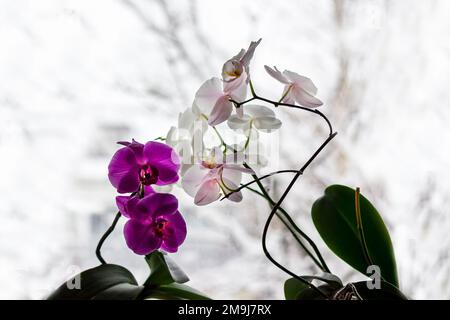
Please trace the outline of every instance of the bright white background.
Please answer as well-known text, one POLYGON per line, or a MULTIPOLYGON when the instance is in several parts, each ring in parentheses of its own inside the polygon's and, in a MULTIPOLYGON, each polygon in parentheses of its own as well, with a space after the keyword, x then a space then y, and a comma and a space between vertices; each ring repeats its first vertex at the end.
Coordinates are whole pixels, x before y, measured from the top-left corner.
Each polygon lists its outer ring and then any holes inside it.
MULTIPOLYGON (((41 299, 73 272, 97 265, 93 251, 97 241, 115 215, 114 192, 107 179, 107 164, 116 147, 115 141, 135 138, 143 142, 165 134, 176 123, 178 113, 191 105, 195 91, 205 79, 218 74, 223 62, 255 39, 264 38, 252 62, 253 79, 260 95, 278 98, 282 87, 266 76, 262 65, 268 64, 290 69, 312 78, 319 89, 319 96, 326 104, 321 110, 329 115, 339 134, 295 188, 285 204, 295 218, 319 244, 332 270, 346 281, 364 279, 328 251, 311 225, 309 208, 327 185, 337 183, 360 186, 364 194, 376 204, 390 229, 396 252, 402 290, 413 298, 450 298, 450 218, 448 208, 450 201, 450 132, 448 125, 450 118, 450 3, 446 1, 384 1, 378 0, 260 1, 87 1, 14 1, 0 0, 0 298, 41 299)), ((259 244, 268 206, 248 192, 241 204, 222 203, 195 209, 190 198, 177 189, 189 229, 188 239, 174 258, 189 274, 192 285, 215 298, 283 298, 282 284, 287 277, 266 260, 259 244)), ((279 115, 284 124, 280 132, 280 169, 298 167, 327 134, 314 117, 279 109, 279 115)), ((274 223, 269 239, 270 248, 276 257, 300 274, 316 272, 279 223, 274 223)), ((104 248, 106 260, 128 266, 142 281, 147 271, 143 258, 131 254, 124 244, 120 225, 104 248)), ((272 193, 279 195, 289 177, 273 180, 272 193)))

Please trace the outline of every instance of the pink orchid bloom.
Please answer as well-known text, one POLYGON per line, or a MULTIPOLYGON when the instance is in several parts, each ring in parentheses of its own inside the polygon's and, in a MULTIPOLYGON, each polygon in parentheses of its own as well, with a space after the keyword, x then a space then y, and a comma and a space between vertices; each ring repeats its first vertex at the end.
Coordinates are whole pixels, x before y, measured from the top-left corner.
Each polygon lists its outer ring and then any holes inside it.
MULTIPOLYGON (((220 148, 214 148, 211 152, 209 156, 204 157, 201 163, 195 165, 188 169, 182 180, 182 187, 190 196, 194 197, 194 204, 201 206, 209 204, 217 200, 222 196, 230 193, 239 187, 242 177, 242 173, 253 173, 253 171, 244 167, 238 163, 243 159, 243 154, 239 153, 224 156, 220 148), (218 159, 222 156, 222 159, 218 159)), ((242 194, 240 191, 231 194, 228 199, 235 202, 240 202, 242 199, 242 194)))
POLYGON ((192 110, 199 112, 207 118, 209 125, 214 126, 226 121, 231 115, 233 108, 233 103, 229 100, 240 101, 244 101, 247 93, 247 85, 242 85, 242 81, 235 81, 228 83, 223 83, 218 77, 213 77, 205 82, 199 89, 196 94, 194 102, 195 108, 192 110))
POLYGON ((235 56, 226 61, 222 69, 222 79, 226 82, 231 82, 240 79, 244 78, 248 82, 245 76, 249 75, 249 65, 252 58, 255 50, 257 46, 258 46, 262 39, 257 40, 256 42, 252 41, 247 50, 243 49, 235 56))
POLYGON ((275 67, 272 69, 266 65, 265 68, 268 74, 285 85, 282 102, 292 104, 296 102, 300 105, 306 107, 311 108, 315 108, 321 106, 323 102, 314 96, 317 94, 317 89, 313 82, 308 78, 300 75, 294 72, 287 70, 281 72, 275 67))

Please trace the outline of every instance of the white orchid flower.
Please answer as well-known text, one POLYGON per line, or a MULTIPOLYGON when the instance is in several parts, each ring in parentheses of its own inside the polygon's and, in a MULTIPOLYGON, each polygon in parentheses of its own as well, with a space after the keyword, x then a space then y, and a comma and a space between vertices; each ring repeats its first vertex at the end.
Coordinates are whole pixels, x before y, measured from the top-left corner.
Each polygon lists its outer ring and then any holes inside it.
POLYGON ((257 40, 256 42, 252 41, 247 50, 243 49, 235 56, 225 62, 222 69, 222 79, 226 82, 231 82, 240 79, 244 78, 244 80, 248 82, 246 77, 249 73, 249 65, 252 58, 255 50, 257 46, 258 46, 262 39, 257 40))
POLYGON ((224 155, 220 148, 216 147, 209 151, 203 155, 200 162, 188 169, 182 180, 182 187, 190 196, 194 197, 194 204, 201 206, 206 205, 217 200, 223 195, 231 194, 228 199, 235 202, 240 202, 242 199, 242 192, 231 193, 238 188, 242 179, 242 173, 253 173, 253 171, 242 166, 244 156, 240 152, 224 155))
POLYGON ((195 110, 205 116, 208 120, 209 125, 214 126, 226 121, 231 115, 233 108, 233 103, 229 100, 240 101, 245 100, 247 92, 247 85, 242 85, 242 81, 235 81, 228 83, 223 83, 218 77, 213 77, 202 84, 196 94, 194 102, 197 108, 195 110))
POLYGON ((276 116, 273 110, 265 106, 259 105, 246 105, 244 116, 240 117, 236 115, 232 115, 228 120, 228 125, 231 129, 236 130, 249 130, 253 127, 259 130, 275 130, 280 128, 282 123, 276 116))
POLYGON ((177 127, 172 126, 166 136, 166 143, 176 151, 181 160, 181 177, 185 172, 194 162, 193 157, 197 150, 203 150, 203 136, 207 130, 208 126, 204 118, 199 116, 193 112, 194 106, 192 108, 188 108, 183 112, 179 114, 177 127))
POLYGON ((311 108, 315 108, 321 106, 323 102, 314 96, 317 94, 317 89, 312 80, 306 77, 300 75, 294 72, 287 70, 281 72, 275 67, 272 69, 266 65, 265 68, 268 74, 285 85, 282 97, 282 102, 292 104, 296 102, 300 105, 306 107, 311 108))

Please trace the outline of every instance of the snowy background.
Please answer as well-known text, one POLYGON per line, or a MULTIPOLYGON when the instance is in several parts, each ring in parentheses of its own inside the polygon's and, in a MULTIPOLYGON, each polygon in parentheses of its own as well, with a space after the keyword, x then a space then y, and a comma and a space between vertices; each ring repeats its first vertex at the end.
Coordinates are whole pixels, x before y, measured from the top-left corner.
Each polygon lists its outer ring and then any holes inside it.
MULTIPOLYGON (((312 226, 309 210, 313 201, 321 195, 325 186, 336 183, 360 186, 364 194, 376 204, 390 229, 396 253, 402 290, 412 298, 450 299, 450 217, 447 206, 450 202, 450 103, 450 1, 321 0, 317 1, 200 1, 62 0, 0 1, 0 298, 41 299, 72 273, 97 265, 93 248, 115 215, 114 190, 107 180, 107 163, 117 147, 115 141, 135 138, 143 142, 165 134, 177 122, 177 113, 191 105, 195 91, 205 79, 219 74, 223 62, 256 39, 263 38, 252 62, 253 79, 260 95, 278 98, 282 87, 264 74, 263 64, 276 65, 311 77, 319 89, 318 97, 326 103, 322 109, 330 118, 339 134, 296 186, 284 204, 298 223, 317 241, 331 269, 346 281, 365 278, 352 270, 327 249, 312 226)), ((282 285, 287 276, 267 261, 260 248, 260 235, 269 210, 266 203, 247 192, 239 205, 225 202, 195 209, 191 199, 177 189, 189 229, 188 239, 174 258, 191 277, 190 284, 215 298, 283 298, 282 285)), ((297 168, 327 134, 322 123, 310 115, 278 109, 284 124, 280 132, 280 169, 297 168)), ((275 257, 300 274, 315 272, 314 267, 290 238, 280 223, 274 223, 270 231, 270 248, 275 257)), ((144 261, 126 248, 120 226, 106 244, 103 252, 107 261, 125 265, 143 281, 147 270, 144 261)), ((289 176, 273 179, 272 192, 275 197, 281 193, 289 176)))

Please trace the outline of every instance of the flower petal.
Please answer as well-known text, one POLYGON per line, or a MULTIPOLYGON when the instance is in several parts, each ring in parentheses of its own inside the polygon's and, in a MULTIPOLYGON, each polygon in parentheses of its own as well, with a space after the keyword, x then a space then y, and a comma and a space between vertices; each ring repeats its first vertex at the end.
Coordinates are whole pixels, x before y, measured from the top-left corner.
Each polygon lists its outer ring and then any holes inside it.
POLYGON ((164 239, 162 243, 161 248, 166 251, 172 253, 177 252, 178 248, 184 241, 186 237, 187 231, 186 225, 185 221, 179 211, 178 211, 172 215, 163 217, 168 221, 169 225, 166 227, 170 229, 170 233, 164 239))
POLYGON ((178 173, 180 166, 180 164, 175 164, 171 161, 162 161, 160 162, 154 163, 153 165, 158 171, 158 179, 156 183, 156 185, 162 186, 165 185, 172 184, 178 181, 179 179, 178 173))
POLYGON ((148 219, 148 216, 152 218, 158 217, 164 215, 169 215, 173 214, 177 211, 178 207, 178 199, 174 195, 167 193, 153 193, 143 198, 138 202, 136 207, 138 212, 141 214, 148 215, 147 217, 143 216, 142 217, 132 216, 132 218, 143 218, 148 219))
POLYGON ((234 130, 244 130, 249 129, 250 123, 251 118, 247 115, 244 114, 243 117, 239 117, 238 115, 233 115, 229 118, 227 123, 230 128, 234 130))
POLYGON ((139 185, 138 165, 136 159, 135 155, 132 149, 128 147, 125 147, 118 150, 113 156, 109 164, 108 169, 108 177, 112 185, 116 188, 119 193, 123 193, 132 192, 136 191, 139 185))
POLYGON ((222 173, 222 178, 224 181, 228 181, 234 185, 238 187, 241 182, 242 178, 242 171, 229 166, 225 166, 222 173))
POLYGON ((130 197, 128 196, 116 196, 116 204, 119 210, 122 215, 128 218, 130 217, 128 213, 127 206, 127 204, 130 199, 130 197))
POLYGON ((249 47, 241 59, 242 64, 246 67, 248 73, 248 69, 251 59, 253 58, 254 52, 257 46, 258 46, 262 39, 261 38, 257 41, 252 41, 249 46, 249 47))
POLYGON ((224 96, 222 96, 216 103, 210 115, 209 116, 208 123, 212 126, 218 125, 219 124, 227 120, 230 116, 232 112, 232 104, 228 99, 228 97, 224 96))
POLYGON ((209 170, 200 165, 194 165, 188 169, 184 175, 182 181, 182 187, 189 196, 195 197, 196 193, 203 181, 205 176, 208 174, 209 170))
POLYGON ((218 184, 215 180, 211 179, 206 181, 202 183, 196 194, 194 198, 194 203, 199 206, 201 206, 206 205, 215 201, 219 199, 220 197, 220 188, 218 184))
POLYGON ((241 191, 233 192, 232 191, 237 189, 239 187, 231 181, 225 178, 224 177, 222 183, 224 186, 225 191, 228 195, 229 193, 228 199, 234 202, 238 202, 242 201, 243 198, 242 193, 241 191))
POLYGON ((173 164, 174 168, 179 167, 179 158, 173 148, 166 144, 154 141, 150 141, 145 144, 143 151, 143 156, 147 163, 152 165, 158 162, 165 162, 169 161, 173 164))
POLYGON ((287 78, 297 86, 303 89, 307 92, 312 95, 316 95, 317 93, 317 88, 314 84, 311 79, 294 72, 288 70, 284 70, 283 73, 286 77, 287 78))
POLYGON ((162 243, 162 239, 156 236, 151 226, 150 222, 137 220, 135 219, 131 219, 127 221, 124 227, 124 234, 127 245, 131 250, 137 254, 142 255, 147 255, 155 250, 159 249, 162 243))
POLYGON ((250 104, 245 106, 245 113, 249 115, 250 117, 254 119, 260 117, 275 117, 275 112, 270 108, 265 106, 259 105, 250 104))
POLYGON ((259 130, 275 130, 280 128, 282 124, 282 122, 278 119, 274 117, 261 117, 254 119, 253 125, 259 130))
POLYGON ((311 108, 315 108, 320 106, 324 103, 323 102, 317 98, 313 96, 304 90, 300 88, 294 86, 291 90, 294 97, 298 104, 299 104, 305 107, 311 108))
POLYGON ((208 80, 204 83, 202 85, 198 90, 195 96, 194 104, 201 112, 206 115, 210 114, 218 99, 223 96, 222 85, 221 80, 215 77, 208 80))
POLYGON ((264 67, 267 73, 274 78, 282 83, 287 84, 289 84, 289 81, 275 66, 274 69, 273 69, 266 65, 264 67))

